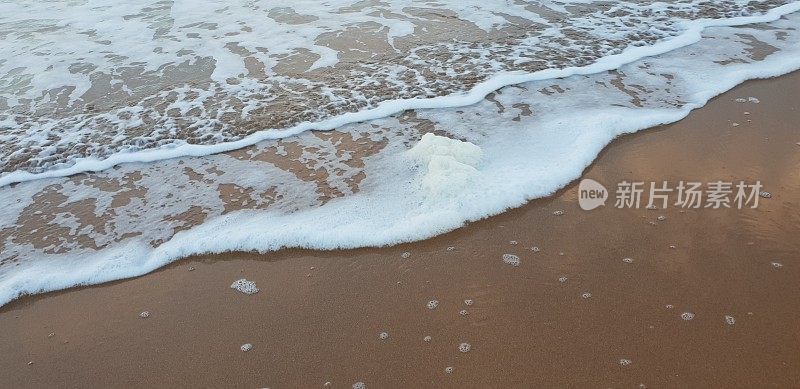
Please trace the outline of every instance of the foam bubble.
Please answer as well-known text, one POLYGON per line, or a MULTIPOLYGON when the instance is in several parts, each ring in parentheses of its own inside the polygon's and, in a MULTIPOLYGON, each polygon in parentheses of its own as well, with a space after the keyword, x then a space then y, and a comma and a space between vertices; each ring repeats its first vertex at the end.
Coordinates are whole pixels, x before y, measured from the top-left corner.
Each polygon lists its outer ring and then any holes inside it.
POLYGON ((689 312, 685 312, 681 314, 681 318, 686 321, 692 320, 695 316, 693 313, 689 312))
POLYGON ((401 258, 406 259, 410 258, 411 254, 410 252, 404 252, 401 254, 401 258))
POLYGON ((724 317, 725 321, 728 325, 734 325, 735 323, 735 319, 734 317, 729 315, 725 315, 724 317))
POLYGON ((568 279, 567 277, 563 276, 561 277, 559 277, 558 281, 561 283, 565 283, 568 279))
POLYGON ((464 316, 466 316, 470 313, 466 310, 461 310, 460 312, 459 310, 459 315, 464 316))
POLYGON ((464 302, 465 305, 469 306, 473 305, 474 301, 471 299, 465 299, 464 302))
POLYGON ((365 383, 360 381, 355 383, 352 386, 353 389, 365 389, 366 387, 365 383))
POLYGON ((581 296, 582 298, 587 299, 591 298, 592 296, 592 294, 588 292, 584 292, 581 296))
POLYGON ((255 283, 255 282, 244 279, 240 279, 233 282, 230 287, 231 288, 248 295, 250 295, 260 292, 255 283))
POLYGON ((445 373, 449 374, 453 372, 454 370, 455 369, 451 366, 449 366, 444 369, 445 373))
POLYGON ((783 265, 781 263, 777 262, 772 262, 771 264, 774 268, 778 269, 783 267, 783 265))
POLYGON ((623 258, 622 261, 629 264, 634 262, 635 261, 631 258, 627 257, 625 258, 623 258))
POLYGON ((461 343, 458 348, 460 352, 465 353, 469 352, 471 350, 471 346, 469 343, 463 342, 465 343, 461 343))
POLYGON ((388 339, 389 335, 387 332, 381 332, 378 336, 380 340, 383 340, 388 339))
POLYGON ((425 336, 423 339, 424 342, 430 342, 432 341, 432 337, 430 336, 425 336))
POLYGON ((623 358, 619 360, 619 364, 623 366, 628 366, 632 364, 632 360, 623 358))
POLYGON ((439 301, 437 300, 430 300, 426 305, 427 308, 431 310, 435 309, 439 305, 439 301))
POLYGON ((519 257, 515 255, 511 254, 503 254, 502 258, 503 262, 507 264, 515 267, 519 266, 521 262, 519 257))
POLYGON ((139 314, 140 319, 141 318, 146 318, 150 317, 150 312, 148 311, 144 311, 139 314))
POLYGON ((243 352, 247 352, 253 349, 253 345, 249 343, 245 343, 240 346, 241 351, 243 352))

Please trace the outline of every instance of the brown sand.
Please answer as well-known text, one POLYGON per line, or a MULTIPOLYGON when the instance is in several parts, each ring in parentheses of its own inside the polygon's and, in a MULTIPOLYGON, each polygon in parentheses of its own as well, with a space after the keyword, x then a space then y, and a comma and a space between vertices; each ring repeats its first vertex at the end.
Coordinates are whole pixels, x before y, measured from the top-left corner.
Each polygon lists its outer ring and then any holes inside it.
POLYGON ((4 387, 320 387, 327 382, 344 389, 361 380, 368 387, 654 387, 799 387, 800 383, 800 183, 800 109, 800 72, 776 79, 746 82, 679 123, 617 139, 584 174, 613 189, 619 181, 761 181, 773 198, 761 199, 759 209, 621 210, 606 206, 587 213, 577 207, 577 182, 553 196, 431 240, 387 248, 329 252, 289 250, 263 255, 241 253, 189 258, 138 279, 24 298, 0 308, 0 381, 4 387), (228 288, 239 277, 256 281, 262 292, 248 297, 228 288), (506 252, 521 256, 520 267, 505 265, 500 258, 506 252), (760 104, 733 102, 736 97, 758 96, 760 104), (462 341, 472 344, 469 353, 458 352, 462 341), (435 310, 425 308, 431 298, 441 302, 435 310), (696 314, 691 322, 680 319, 683 311, 696 314), (238 348, 245 342, 255 346, 247 353, 238 348), (725 315, 734 316, 735 325, 726 324, 725 315), (138 317, 146 309, 150 318, 138 317), (390 338, 378 339, 383 330, 390 338))

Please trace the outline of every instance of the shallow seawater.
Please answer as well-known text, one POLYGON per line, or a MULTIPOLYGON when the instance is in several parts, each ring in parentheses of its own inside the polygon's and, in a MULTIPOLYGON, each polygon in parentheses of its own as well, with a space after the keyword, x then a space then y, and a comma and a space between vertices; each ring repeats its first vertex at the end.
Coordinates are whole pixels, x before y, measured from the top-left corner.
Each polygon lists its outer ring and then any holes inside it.
MULTIPOLYGON (((427 238, 552 193, 578 176, 615 136, 679 120, 712 97, 747 79, 780 75, 800 67, 800 16, 782 2, 652 3, 506 2, 490 5, 467 2, 302 2, 279 8, 260 3, 167 2, 115 5, 106 1, 80 2, 17 2, 0 4, 0 141, 0 199, 6 205, 0 213, 0 304, 20 295, 141 275, 187 255, 241 250, 266 252, 289 246, 326 249, 385 245, 427 238), (494 81, 498 89, 468 105, 468 91, 494 81), (383 116, 360 120, 345 115, 390 107, 383 116), (320 129, 325 120, 338 120, 330 131, 292 131, 299 128, 320 129), (61 172, 84 167, 100 171, 61 177, 61 172), (103 159, 119 157, 129 162, 105 167, 103 159), (244 142, 224 152, 213 152, 232 140, 244 142), (278 138, 247 143, 257 134, 278 138), (430 108, 402 109, 429 100, 430 108), (532 75, 539 78, 515 84, 516 77, 532 75), (592 71, 598 62, 609 69, 592 71)), ((756 97, 742 96, 742 109, 758 103, 756 97)))

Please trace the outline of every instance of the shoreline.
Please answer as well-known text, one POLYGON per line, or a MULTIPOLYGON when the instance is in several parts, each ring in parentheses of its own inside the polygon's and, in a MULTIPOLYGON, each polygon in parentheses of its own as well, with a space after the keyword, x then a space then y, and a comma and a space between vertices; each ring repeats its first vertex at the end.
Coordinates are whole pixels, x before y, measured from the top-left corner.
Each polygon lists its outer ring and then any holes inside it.
POLYGON ((598 155, 581 177, 595 179, 610 188, 623 179, 649 181, 761 180, 773 195, 754 210, 622 210, 607 206, 586 213, 577 207, 577 181, 551 196, 424 241, 383 248, 325 251, 291 249, 265 254, 238 253, 198 256, 180 260, 140 277, 21 298, 0 308, 2 366, 13 386, 159 385, 320 386, 349 387, 359 380, 371 387, 411 385, 460 386, 515 386, 525 383, 543 386, 717 386, 790 386, 800 384, 800 358, 796 353, 800 305, 794 281, 800 273, 799 211, 792 205, 800 203, 800 132, 789 123, 799 123, 800 71, 773 79, 748 81, 716 97, 681 121, 617 138, 598 155), (250 297, 228 288, 239 277, 254 280, 262 291, 250 297), (500 257, 507 252, 521 257, 520 267, 506 266, 500 257), (762 103, 743 106, 734 99, 755 95, 762 103), (75 365, 94 366, 91 372, 72 371, 75 365), (441 302, 433 311, 424 306, 431 298, 441 302), (457 349, 462 341, 472 346, 466 354, 457 349), (243 343, 254 344, 249 353, 238 350, 243 343), (695 314, 690 321, 680 319, 684 311, 695 314), (725 316, 735 317, 735 325, 726 324, 725 316), (146 320, 137 316, 144 310, 151 312, 146 320), (377 336, 384 330, 390 335, 385 341, 377 336))

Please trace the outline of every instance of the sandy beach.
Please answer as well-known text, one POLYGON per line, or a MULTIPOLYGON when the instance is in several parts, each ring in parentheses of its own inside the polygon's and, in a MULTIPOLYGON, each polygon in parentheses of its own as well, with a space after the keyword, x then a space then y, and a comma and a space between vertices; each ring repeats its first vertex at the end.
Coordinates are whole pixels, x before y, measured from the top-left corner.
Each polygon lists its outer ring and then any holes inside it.
POLYGON ((716 98, 681 122, 621 137, 607 147, 583 175, 614 189, 619 181, 760 181, 772 196, 759 199, 758 208, 732 209, 616 209, 611 198, 606 206, 585 212, 578 207, 578 180, 552 196, 425 241, 382 248, 332 251, 286 250, 264 254, 243 253, 190 257, 138 278, 21 298, 0 308, 0 369, 5 387, 351 387, 360 382, 369 387, 800 387, 800 130, 800 72, 773 79, 749 81, 716 98), (248 296, 230 288, 231 283, 242 278, 256 282, 260 292, 248 296), (519 256, 519 267, 503 263, 504 253, 519 256), (753 96, 759 103, 736 101, 753 96), (241 345, 250 343, 253 349, 243 353, 241 345))

